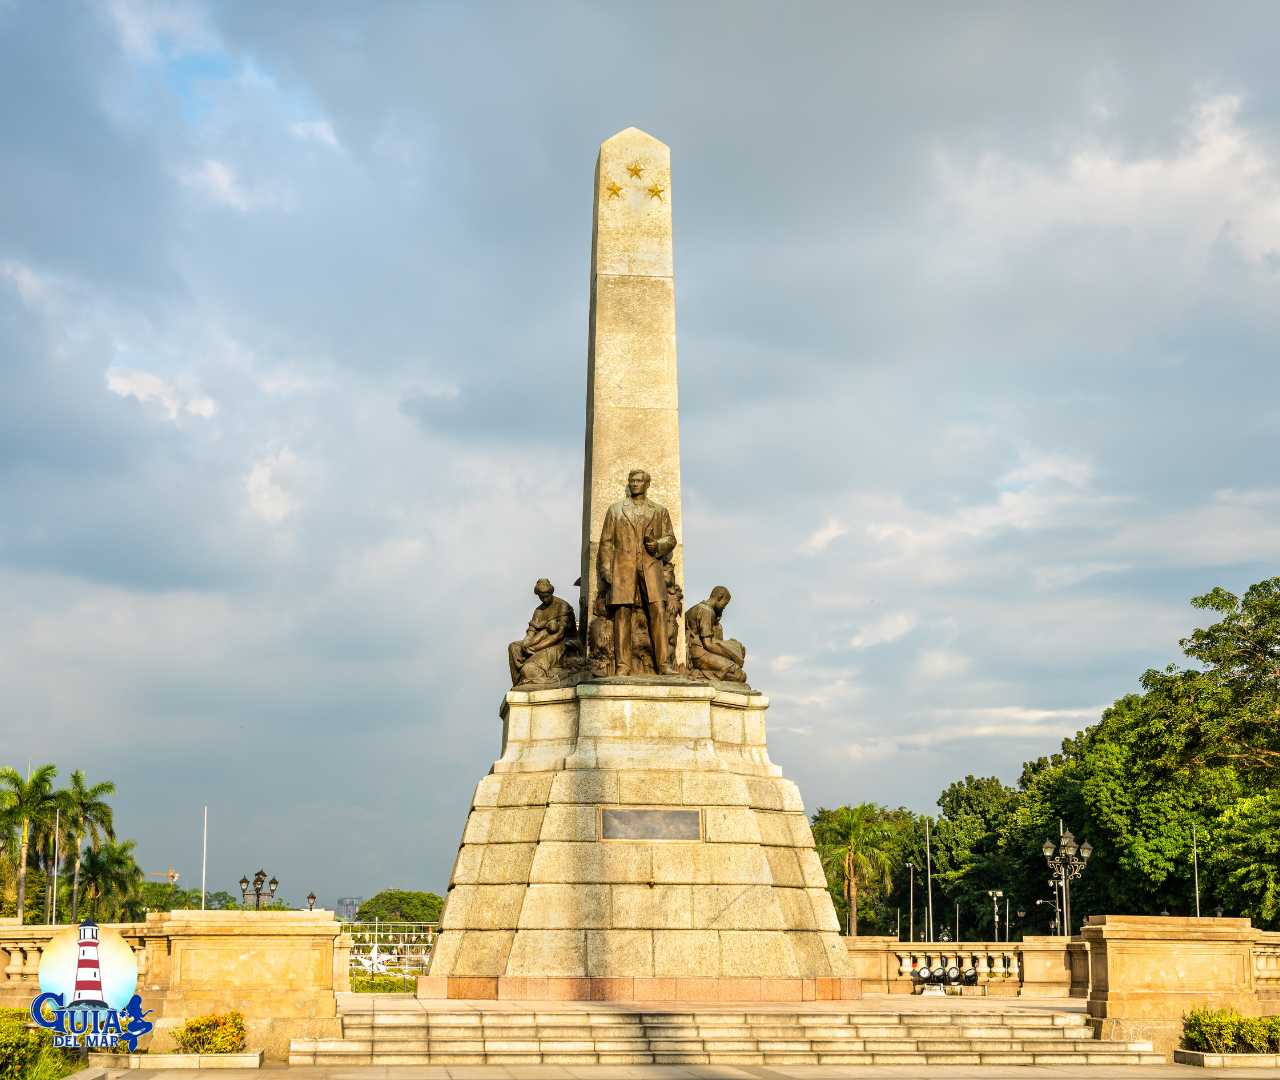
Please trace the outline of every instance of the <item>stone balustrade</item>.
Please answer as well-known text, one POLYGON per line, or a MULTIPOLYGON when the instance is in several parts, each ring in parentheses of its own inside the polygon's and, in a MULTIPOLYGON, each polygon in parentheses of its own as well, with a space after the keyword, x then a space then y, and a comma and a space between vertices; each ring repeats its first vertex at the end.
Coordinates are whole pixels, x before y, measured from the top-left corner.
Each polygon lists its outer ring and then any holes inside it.
MULTIPOLYGON (((65 929, 66 925, 31 924, 19 925, 15 918, 0 919, 0 1007, 26 1007, 38 992, 38 972, 45 945, 54 934, 65 929)), ((139 965, 140 982, 146 970, 145 924, 137 923, 108 924, 121 934, 134 951, 139 965)))
MULTIPOLYGON (((329 911, 178 911, 149 914, 144 923, 106 924, 121 934, 133 950, 139 973, 137 988, 146 1008, 155 1010, 156 1029, 149 1048, 162 1051, 172 1044, 171 1030, 193 1016, 236 1009, 244 1015, 251 1047, 265 1049, 270 1057, 285 1058, 291 1038, 308 1037, 336 1038, 340 1033, 335 994, 349 989, 349 956, 352 941, 329 911)), ((0 1006, 28 1007, 39 991, 38 975, 41 956, 50 938, 68 926, 18 925, 15 920, 0 920, 0 1006)))
POLYGON ((930 972, 959 971, 964 992, 992 996, 1016 996, 1023 982, 1023 943, 946 943, 942 942, 920 943, 900 942, 895 937, 861 937, 845 939, 850 958, 867 993, 908 994, 918 991, 930 972))

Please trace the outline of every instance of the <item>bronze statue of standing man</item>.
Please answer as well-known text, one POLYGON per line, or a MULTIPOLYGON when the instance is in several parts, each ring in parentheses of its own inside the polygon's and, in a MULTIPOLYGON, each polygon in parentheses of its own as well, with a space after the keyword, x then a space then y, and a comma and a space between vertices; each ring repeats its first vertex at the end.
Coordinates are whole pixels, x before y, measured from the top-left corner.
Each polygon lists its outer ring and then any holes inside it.
POLYGON ((612 620, 616 674, 623 677, 632 674, 632 612, 642 607, 646 613, 655 671, 662 675, 676 674, 667 635, 665 568, 677 543, 668 510, 646 498, 651 479, 645 470, 635 469, 628 475, 628 497, 610 506, 605 517, 598 550, 598 567, 607 609, 612 620))

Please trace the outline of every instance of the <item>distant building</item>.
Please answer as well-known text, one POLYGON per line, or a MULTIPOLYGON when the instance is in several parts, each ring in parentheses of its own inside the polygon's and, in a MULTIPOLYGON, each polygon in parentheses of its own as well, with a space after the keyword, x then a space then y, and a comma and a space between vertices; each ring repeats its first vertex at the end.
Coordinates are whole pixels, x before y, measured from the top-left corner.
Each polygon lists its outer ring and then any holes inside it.
POLYGON ((336 913, 339 920, 344 921, 353 921, 356 917, 356 913, 364 899, 360 897, 346 897, 337 899, 336 913))

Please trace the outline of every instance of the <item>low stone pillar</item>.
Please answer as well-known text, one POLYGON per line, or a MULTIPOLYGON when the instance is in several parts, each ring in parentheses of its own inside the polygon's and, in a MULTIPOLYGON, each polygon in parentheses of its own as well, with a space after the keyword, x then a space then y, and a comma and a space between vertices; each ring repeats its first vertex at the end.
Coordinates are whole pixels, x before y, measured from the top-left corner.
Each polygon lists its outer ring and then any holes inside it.
POLYGON ((1070 996, 1071 980, 1071 970, 1068 952, 1068 941, 1060 936, 1026 936, 1020 944, 1022 975, 1021 997, 1064 998, 1070 996))
POLYGON ((1257 1015, 1261 1009, 1254 988, 1253 942, 1256 935, 1247 918, 1198 918, 1108 915, 1091 917, 1081 933, 1089 950, 1090 983, 1087 1012, 1096 1035, 1106 1040, 1149 1040, 1157 1052, 1170 1056, 1180 1040, 1184 1013, 1194 1008, 1232 1008, 1246 1015, 1257 1015))
POLYGON ((1081 937, 1073 937, 1067 945, 1067 953, 1070 972, 1070 985, 1069 996, 1073 998, 1087 998, 1089 994, 1089 951, 1087 943, 1081 937))
POLYGON ((264 1049, 270 1059, 287 1059, 290 1039, 341 1037, 336 995, 346 971, 339 972, 341 926, 330 911, 183 911, 148 914, 145 927, 145 977, 138 980, 144 1008, 156 1009, 156 1025, 149 1050, 162 1051, 173 1048, 172 1030, 191 1017, 236 1010, 245 1016, 249 1049, 264 1049))

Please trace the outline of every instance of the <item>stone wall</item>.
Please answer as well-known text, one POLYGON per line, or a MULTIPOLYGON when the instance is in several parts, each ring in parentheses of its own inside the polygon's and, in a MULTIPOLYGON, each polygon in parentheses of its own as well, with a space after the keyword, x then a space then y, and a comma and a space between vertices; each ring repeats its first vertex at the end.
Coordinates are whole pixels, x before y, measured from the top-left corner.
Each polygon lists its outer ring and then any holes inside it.
POLYGON ((1276 937, 1255 931, 1247 918, 1092 916, 1081 932, 1089 954, 1090 983, 1087 1010, 1096 1034, 1105 1039, 1151 1041, 1156 1051, 1170 1055, 1181 1039, 1183 1015, 1192 1008, 1230 1008, 1251 1016, 1266 1011, 1257 987, 1258 956, 1268 956, 1271 944, 1259 939, 1276 937))

